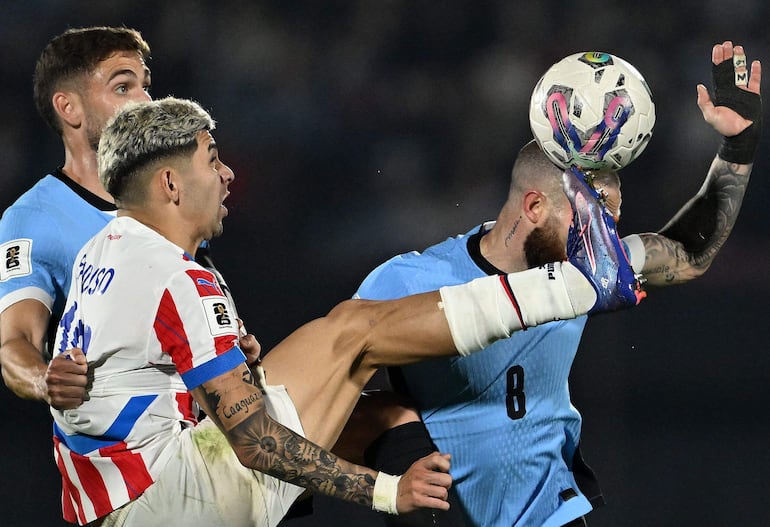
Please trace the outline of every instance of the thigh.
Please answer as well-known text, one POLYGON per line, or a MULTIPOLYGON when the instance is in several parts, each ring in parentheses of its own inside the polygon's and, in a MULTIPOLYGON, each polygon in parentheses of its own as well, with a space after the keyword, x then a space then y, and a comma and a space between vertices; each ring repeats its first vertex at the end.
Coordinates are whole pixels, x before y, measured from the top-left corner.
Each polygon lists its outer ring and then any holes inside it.
POLYGON ((269 385, 284 385, 295 405, 307 438, 325 448, 332 448, 356 403, 363 387, 376 370, 363 364, 359 359, 364 348, 364 342, 356 328, 355 322, 345 323, 341 319, 327 316, 304 325, 286 338, 267 354, 262 362, 269 385))
POLYGON ((456 354, 446 318, 439 308, 439 294, 434 292, 383 302, 358 300, 341 302, 325 317, 313 321, 298 329, 267 354, 263 363, 269 384, 284 384, 295 403, 308 439, 328 448, 332 447, 348 419, 363 388, 379 367, 406 364, 430 358, 456 354))

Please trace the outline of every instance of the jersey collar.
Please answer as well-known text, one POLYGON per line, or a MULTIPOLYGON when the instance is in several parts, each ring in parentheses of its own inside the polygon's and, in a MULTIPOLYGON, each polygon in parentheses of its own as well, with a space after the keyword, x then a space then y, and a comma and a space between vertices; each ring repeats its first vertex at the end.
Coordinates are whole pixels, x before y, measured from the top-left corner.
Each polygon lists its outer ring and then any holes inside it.
POLYGON ((467 248, 469 255, 474 263, 485 273, 488 275, 501 275, 505 273, 487 260, 481 253, 480 244, 481 238, 486 235, 494 224, 494 222, 488 222, 481 225, 478 231, 467 238, 467 248))
POLYGON ((117 211, 117 207, 112 203, 94 194, 80 185, 65 174, 60 167, 51 173, 56 178, 65 184, 74 192, 88 203, 99 210, 106 212, 117 211))

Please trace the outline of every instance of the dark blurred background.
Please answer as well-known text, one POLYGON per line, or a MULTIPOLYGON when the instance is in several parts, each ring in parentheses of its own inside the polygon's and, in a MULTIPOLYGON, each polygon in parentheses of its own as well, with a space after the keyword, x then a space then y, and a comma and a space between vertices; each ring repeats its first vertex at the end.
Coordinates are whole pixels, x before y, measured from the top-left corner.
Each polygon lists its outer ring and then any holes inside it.
MULTIPOLYGON (((528 99, 535 82, 550 64, 575 51, 608 50, 630 61, 642 72, 654 92, 658 118, 653 139, 642 156, 623 172, 623 234, 658 229, 699 187, 720 140, 703 121, 695 103, 697 82, 710 83, 710 46, 729 38, 745 45, 749 56, 770 63, 769 4, 760 0, 728 4, 725 0, 620 2, 546 0, 541 2, 407 0, 224 2, 186 1, 74 2, 51 1, 4 2, 0 22, 0 90, 5 116, 0 123, 0 211, 38 179, 62 163, 62 144, 34 112, 30 80, 36 58, 49 39, 70 27, 122 24, 140 29, 152 47, 153 94, 195 98, 220 122, 216 134, 222 159, 236 171, 224 237, 215 242, 214 257, 235 293, 241 316, 267 349, 297 327, 350 296, 366 273, 390 255, 427 246, 494 216, 503 201, 515 152, 529 139, 528 99)), ((584 416, 583 452, 600 477, 609 504, 591 515, 591 526, 768 526, 770 361, 766 342, 770 219, 768 173, 769 134, 765 132, 745 205, 733 235, 707 275, 695 283, 651 292, 648 299, 634 311, 602 316, 589 322, 571 378, 573 400, 584 416)), ((0 386, 0 526, 60 526, 59 479, 52 459, 48 408, 18 400, 0 386)), ((353 507, 319 501, 315 518, 291 525, 380 525, 353 507)))

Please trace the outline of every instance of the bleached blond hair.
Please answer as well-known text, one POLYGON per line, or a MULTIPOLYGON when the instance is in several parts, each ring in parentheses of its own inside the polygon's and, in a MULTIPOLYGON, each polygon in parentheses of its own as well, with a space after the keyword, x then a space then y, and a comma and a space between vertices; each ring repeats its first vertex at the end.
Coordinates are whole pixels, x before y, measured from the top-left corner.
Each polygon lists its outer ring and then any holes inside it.
POLYGON ((98 148, 98 166, 100 182, 113 197, 119 206, 123 203, 136 203, 145 193, 142 175, 155 168, 158 162, 165 161, 175 157, 190 158, 197 148, 197 135, 202 131, 209 131, 215 129, 215 120, 195 101, 170 97, 158 100, 127 104, 108 122, 102 133, 98 148))

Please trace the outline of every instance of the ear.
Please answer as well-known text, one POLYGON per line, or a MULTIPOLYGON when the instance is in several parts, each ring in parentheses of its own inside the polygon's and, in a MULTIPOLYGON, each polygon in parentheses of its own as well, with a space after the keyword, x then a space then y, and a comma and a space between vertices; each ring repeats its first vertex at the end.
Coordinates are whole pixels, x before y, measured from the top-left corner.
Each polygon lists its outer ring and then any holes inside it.
POLYGON ((159 169, 160 183, 163 192, 169 200, 175 203, 179 203, 179 175, 176 170, 170 167, 164 167, 159 169))
POLYGON ((530 190, 525 193, 522 200, 523 213, 529 220, 531 222, 535 224, 539 223, 545 214, 545 202, 546 198, 545 195, 538 191, 534 190, 530 190))
POLYGON ((69 91, 58 91, 52 97, 52 105, 56 114, 62 122, 62 129, 68 126, 72 128, 78 128, 82 125, 83 113, 82 102, 80 97, 77 93, 69 91))

